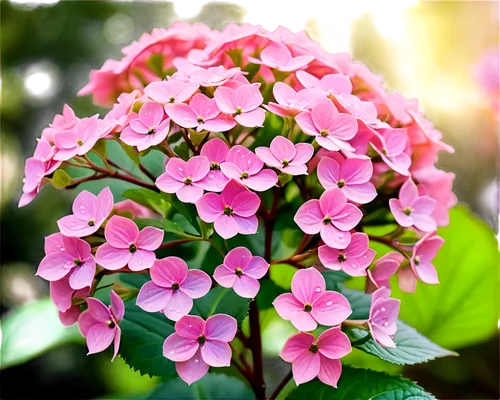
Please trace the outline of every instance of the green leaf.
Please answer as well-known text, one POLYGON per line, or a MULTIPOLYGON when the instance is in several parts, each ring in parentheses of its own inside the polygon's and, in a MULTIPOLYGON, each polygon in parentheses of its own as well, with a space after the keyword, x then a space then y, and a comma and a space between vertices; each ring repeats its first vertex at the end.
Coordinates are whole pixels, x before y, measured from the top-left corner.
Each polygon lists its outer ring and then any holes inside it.
POLYGON ((333 290, 337 291, 339 289, 339 285, 343 282, 351 278, 351 276, 342 271, 327 271, 322 273, 326 283, 326 289, 329 290, 333 290))
POLYGON ((130 189, 125 191, 122 196, 126 198, 134 201, 142 205, 159 214, 163 217, 166 216, 171 206, 161 194, 145 188, 139 189, 130 189))
POLYGON ((186 236, 184 232, 179 225, 171 221, 164 219, 161 220, 159 219, 138 218, 134 220, 140 229, 141 229, 147 226, 152 226, 163 230, 168 233, 172 233, 181 236, 186 236))
POLYGON ((73 181, 69 174, 64 170, 63 169, 59 169, 54 172, 52 179, 52 184, 57 188, 64 188, 70 185, 73 181))
POLYGON ((50 299, 43 299, 20 308, 5 316, 1 322, 2 333, 1 352, 1 369, 5 368, 25 362, 35 357, 52 348, 65 343, 84 341, 79 332, 77 326, 66 328, 62 325, 58 317, 58 312, 56 308, 52 303, 50 299))
POLYGON ((249 300, 238 296, 232 289, 228 289, 218 286, 209 291, 207 295, 199 299, 194 300, 194 306, 201 317, 205 319, 214 314, 228 314, 234 317, 237 321, 239 327, 248 313, 249 305, 249 300))
POLYGON ((163 54, 159 54, 158 53, 151 55, 151 57, 147 60, 146 64, 151 70, 153 72, 158 76, 163 79, 165 78, 165 74, 163 70, 164 60, 163 54))
POLYGON ((393 284, 393 296, 402 300, 400 317, 435 342, 452 349, 457 349, 489 338, 497 332, 498 310, 498 291, 499 283, 498 264, 499 258, 498 245, 493 231, 484 221, 473 215, 465 206, 458 206, 450 211, 450 225, 437 231, 446 241, 433 262, 438 272, 440 285, 427 285, 419 282, 416 293, 403 293, 393 284))
POLYGON ((147 399, 197 399, 201 400, 218 399, 254 399, 252 390, 236 377, 213 373, 208 373, 205 377, 189 386, 180 379, 171 380, 161 384, 152 392, 147 397, 147 399))
POLYGON ((313 399, 318 400, 352 399, 361 400, 401 400, 434 399, 434 397, 415 383, 400 376, 394 376, 381 372, 377 372, 370 370, 354 368, 349 366, 343 366, 341 375, 337 389, 331 386, 324 384, 317 379, 301 385, 290 394, 286 399, 293 400, 313 399))
POLYGON ((134 147, 130 146, 119 140, 118 142, 124 151, 127 155, 134 163, 134 164, 139 165, 140 163, 140 159, 138 154, 134 147))
POLYGON ((92 150, 104 158, 106 158, 107 151, 107 140, 105 139, 99 139, 96 143, 92 149, 92 150))
MULTIPOLYGON (((177 376, 174 363, 163 356, 163 342, 174 330, 173 323, 167 319, 163 313, 148 313, 135 305, 135 300, 125 301, 125 313, 124 318, 119 325, 122 331, 121 341, 119 353, 128 365, 143 375, 146 374, 166 378, 172 378, 177 376)), ((119 277, 121 281, 134 289, 138 289, 148 280, 148 276, 123 274, 119 277)))
POLYGON ((279 286, 273 281, 269 279, 261 279, 260 282, 260 289, 258 295, 256 296, 256 300, 259 310, 267 309, 273 307, 272 303, 280 294, 285 293, 285 290, 279 286))
POLYGON ((394 340, 396 344, 395 348, 382 347, 374 341, 371 337, 365 342, 362 340, 370 333, 366 330, 358 328, 347 328, 346 332, 356 348, 391 363, 401 365, 411 365, 426 362, 434 359, 438 357, 452 356, 457 354, 439 346, 428 339, 413 328, 401 321, 397 322, 398 329, 395 335, 394 340), (357 340, 361 343, 358 345, 354 344, 357 340))

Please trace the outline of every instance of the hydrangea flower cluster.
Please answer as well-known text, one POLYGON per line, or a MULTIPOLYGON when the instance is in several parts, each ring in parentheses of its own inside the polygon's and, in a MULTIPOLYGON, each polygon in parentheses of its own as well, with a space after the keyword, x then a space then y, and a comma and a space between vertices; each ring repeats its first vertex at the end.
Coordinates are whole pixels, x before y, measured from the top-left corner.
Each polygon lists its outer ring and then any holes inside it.
POLYGON ((33 156, 26 161, 24 185, 19 207, 31 203, 45 184, 68 189, 107 178, 124 181, 141 191, 142 197, 116 203, 108 186, 96 195, 84 190, 75 197, 71 214, 57 221, 59 232, 46 237, 45 252, 36 274, 50 282, 51 296, 65 326, 77 322, 92 354, 114 344, 114 356, 120 353, 120 324, 131 306, 136 312, 161 313, 175 325, 175 332, 164 339, 163 356, 174 363, 179 377, 189 384, 202 378, 212 368, 234 365, 248 380, 258 398, 265 398, 258 308, 254 298, 267 295, 262 285, 285 263, 298 269, 291 282, 291 293, 283 293, 270 300, 280 317, 291 322, 298 332, 287 340, 280 357, 291 364, 296 385, 318 378, 324 384, 336 387, 342 371, 340 359, 352 351, 350 339, 344 331, 355 325, 365 330, 379 346, 394 347, 400 301, 390 297, 394 276, 403 291, 415 292, 418 280, 426 284, 440 283, 432 262, 443 242, 435 230, 448 224, 448 210, 457 201, 451 190, 454 175, 435 168, 438 151, 453 152, 419 110, 418 102, 384 90, 380 78, 345 54, 327 54, 303 32, 293 33, 282 26, 271 33, 256 25, 230 25, 220 33, 203 25, 176 23, 169 29, 156 29, 124 49, 121 61, 109 60, 90 74, 90 81, 78 94, 93 94, 94 103, 112 107, 105 116, 77 117, 68 105, 42 133, 33 156), (367 320, 352 321, 352 302, 339 286, 328 290, 323 271, 337 271, 366 280, 366 293, 373 293, 367 320), (203 315, 195 305, 221 286, 247 300, 250 334, 234 316, 223 313, 203 315), (174 254, 179 245, 210 244, 223 257, 216 268, 204 268, 211 261, 205 257, 197 266, 173 255, 159 258, 167 250, 174 254), (150 278, 138 291, 115 282, 108 306, 95 298, 104 275, 145 274, 150 278), (284 259, 274 255, 280 245, 279 223, 288 226, 299 240, 284 259), (101 150, 117 141, 137 166, 132 172, 101 150), (149 171, 143 158, 148 153, 162 159, 165 170, 159 177, 149 171), (252 351, 252 367, 241 352, 234 350, 237 344, 252 351), (192 221, 198 234, 185 230, 179 219, 192 221), (251 247, 245 237, 262 238, 262 245, 251 247), (378 254, 371 246, 375 243, 392 251, 378 254), (382 235, 372 227, 382 225, 392 228, 382 235), (71 176, 75 170, 88 171, 88 175, 71 176), (169 210, 159 211, 165 201, 169 210))

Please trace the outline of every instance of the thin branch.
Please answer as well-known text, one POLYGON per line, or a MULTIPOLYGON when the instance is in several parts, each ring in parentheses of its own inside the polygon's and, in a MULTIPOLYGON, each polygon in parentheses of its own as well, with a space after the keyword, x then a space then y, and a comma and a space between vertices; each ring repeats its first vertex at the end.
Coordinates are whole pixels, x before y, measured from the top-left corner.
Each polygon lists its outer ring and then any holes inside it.
POLYGON ((275 390, 271 396, 270 396, 269 400, 275 400, 279 394, 287 384, 289 382, 293 375, 292 371, 290 370, 289 372, 280 383, 275 390))
POLYGON ((264 381, 263 372, 262 346, 261 337, 261 331, 259 317, 259 311, 255 301, 250 301, 250 308, 249 317, 251 337, 250 338, 250 342, 252 353, 252 357, 254 372, 252 388, 257 400, 266 400, 265 390, 266 386, 264 381))

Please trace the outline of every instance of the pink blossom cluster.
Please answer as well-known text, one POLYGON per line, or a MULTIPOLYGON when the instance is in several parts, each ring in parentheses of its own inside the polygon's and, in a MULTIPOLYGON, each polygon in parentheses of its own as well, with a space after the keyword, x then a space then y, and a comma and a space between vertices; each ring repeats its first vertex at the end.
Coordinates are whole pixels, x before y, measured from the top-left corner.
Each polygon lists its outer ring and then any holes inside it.
MULTIPOLYGON (((190 314, 195 300, 203 297, 216 285, 231 289, 242 298, 254 299, 260 291, 260 280, 268 276, 270 265, 284 263, 299 267, 291 282, 291 292, 278 296, 273 303, 277 313, 299 330, 287 342, 280 356, 291 364, 297 385, 315 378, 335 387, 342 371, 340 359, 352 351, 349 339, 341 330, 353 311, 343 294, 327 289, 321 269, 337 271, 367 279, 367 292, 373 292, 369 320, 358 322, 371 332, 373 338, 380 346, 393 347, 400 301, 389 297, 392 277, 396 275, 401 290, 415 292, 417 283, 439 284, 433 261, 444 241, 435 231, 449 222, 448 211, 457 201, 451 190, 454 175, 436 168, 438 151, 453 152, 430 121, 425 120, 415 99, 408 100, 398 93, 387 94, 379 78, 346 54, 329 54, 303 32, 293 33, 281 26, 271 33, 256 25, 230 25, 220 33, 202 25, 175 24, 168 30, 158 29, 123 50, 123 60, 107 60, 101 69, 90 72, 90 82, 78 94, 92 94, 96 103, 113 107, 101 120, 98 115, 78 119, 68 105, 43 132, 33 156, 26 161, 26 176, 20 206, 30 203, 45 183, 55 183, 55 172, 70 166, 94 171, 94 175, 71 180, 70 188, 88 180, 119 179, 161 193, 175 195, 177 200, 193 208, 203 225, 213 224, 213 234, 225 240, 240 235, 253 235, 264 229, 272 246, 272 231, 291 182, 300 194, 300 205, 293 210, 293 220, 304 236, 296 252, 286 260, 274 260, 270 245, 262 258, 241 245, 228 250, 211 277, 203 270, 191 269, 184 260, 172 256, 157 260, 156 252, 164 243, 164 231, 149 225, 140 230, 135 219, 160 217, 131 203, 114 203, 109 187, 96 196, 84 190, 74 200, 72 213, 58 221, 59 232, 46 238, 45 255, 37 274, 51 282, 51 296, 65 325, 78 321, 91 353, 103 350, 114 341, 116 354, 120 340, 119 322, 124 318, 124 304, 114 291, 109 308, 93 297, 102 276, 117 273, 148 273, 151 279, 138 292, 136 304, 146 312, 160 312, 175 323, 175 332, 165 340, 163 355, 176 364, 178 375, 189 384, 203 377, 210 367, 229 366, 232 354, 230 344, 239 329, 235 319, 227 314, 213 315, 205 319, 190 314), (97 144, 117 141, 133 155, 151 182, 146 182, 103 156, 97 144), (165 172, 155 177, 139 162, 151 150, 165 158, 165 172), (394 231, 387 235, 372 235, 370 225, 393 225, 394 231), (379 258, 369 243, 378 242, 393 250, 379 258), (312 332, 320 325, 329 328, 316 338, 312 332), (266 205, 266 195, 271 192, 272 206, 266 205)), ((214 241, 208 236, 185 239, 214 241)))

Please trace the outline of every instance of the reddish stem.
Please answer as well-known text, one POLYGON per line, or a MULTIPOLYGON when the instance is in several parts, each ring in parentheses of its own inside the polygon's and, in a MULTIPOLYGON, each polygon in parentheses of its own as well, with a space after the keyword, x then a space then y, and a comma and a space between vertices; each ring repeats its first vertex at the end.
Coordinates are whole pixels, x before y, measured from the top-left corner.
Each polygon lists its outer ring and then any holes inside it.
POLYGON ((273 393, 270 397, 269 400, 272 400, 276 399, 279 394, 290 380, 291 379, 293 375, 291 369, 290 371, 284 378, 277 387, 273 393))

